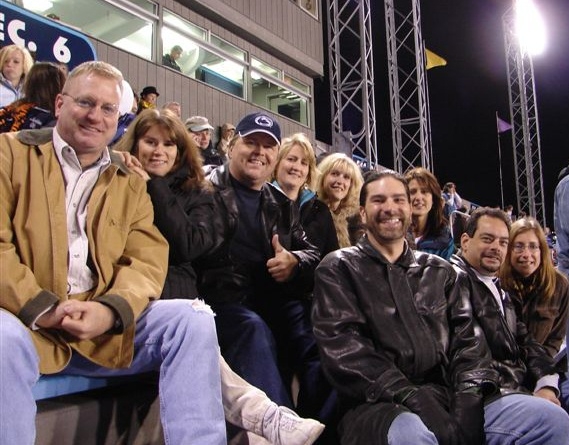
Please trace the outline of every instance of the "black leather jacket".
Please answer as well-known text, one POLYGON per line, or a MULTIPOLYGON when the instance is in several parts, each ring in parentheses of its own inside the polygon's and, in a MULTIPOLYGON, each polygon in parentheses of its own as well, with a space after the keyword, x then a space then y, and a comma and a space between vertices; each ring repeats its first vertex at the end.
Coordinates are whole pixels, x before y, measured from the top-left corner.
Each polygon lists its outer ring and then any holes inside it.
POLYGON ((260 295, 264 293, 292 298, 300 298, 307 293, 306 286, 311 283, 314 270, 320 259, 320 252, 307 239, 301 225, 298 210, 292 201, 276 188, 268 183, 263 186, 261 197, 261 213, 263 248, 264 255, 267 260, 275 256, 271 242, 273 234, 278 234, 281 245, 295 256, 299 262, 294 277, 286 283, 278 283, 273 280, 264 266, 254 271, 248 265, 238 264, 230 254, 230 244, 239 223, 239 217, 235 192, 231 183, 227 164, 212 171, 209 177, 215 189, 214 197, 216 206, 213 221, 216 238, 221 243, 215 249, 199 259, 196 265, 199 271, 198 289, 208 302, 213 303, 242 301, 251 294, 260 295))
POLYGON ((313 310, 314 332, 321 351, 322 361, 327 376, 343 397, 354 404, 383 402, 394 403, 396 394, 406 388, 431 382, 459 390, 470 385, 479 385, 493 380, 495 375, 480 358, 480 340, 475 334, 468 300, 455 291, 456 274, 449 263, 436 256, 414 251, 406 247, 404 254, 393 264, 389 263, 363 236, 356 246, 336 251, 326 256, 316 270, 313 310))
POLYGON ((473 269, 462 256, 453 255, 450 260, 456 271, 466 273, 468 280, 462 282, 463 292, 469 295, 475 320, 481 329, 481 333, 487 346, 486 350, 490 352, 491 365, 499 374, 499 386, 502 393, 516 391, 529 392, 533 390, 538 379, 547 375, 555 373, 555 367, 552 359, 543 347, 531 337, 525 324, 517 319, 514 307, 510 299, 504 302, 505 317, 501 312, 499 306, 490 290, 476 275, 473 269))

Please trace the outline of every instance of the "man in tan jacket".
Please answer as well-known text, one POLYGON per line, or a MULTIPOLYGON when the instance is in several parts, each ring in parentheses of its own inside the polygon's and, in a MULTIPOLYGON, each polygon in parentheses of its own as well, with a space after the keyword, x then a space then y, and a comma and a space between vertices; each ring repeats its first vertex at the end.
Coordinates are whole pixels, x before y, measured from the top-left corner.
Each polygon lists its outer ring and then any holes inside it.
POLYGON ((161 417, 166 442, 175 445, 189 443, 222 444, 226 443, 224 415, 221 403, 217 340, 212 311, 201 302, 189 300, 152 301, 160 294, 167 268, 167 244, 153 224, 153 212, 144 181, 129 172, 119 159, 115 159, 106 146, 116 131, 122 84, 122 73, 104 62, 87 62, 74 69, 56 100, 57 126, 53 129, 0 134, 0 444, 34 444, 35 405, 31 389, 41 374, 65 373, 92 376, 113 376, 160 370, 161 417))

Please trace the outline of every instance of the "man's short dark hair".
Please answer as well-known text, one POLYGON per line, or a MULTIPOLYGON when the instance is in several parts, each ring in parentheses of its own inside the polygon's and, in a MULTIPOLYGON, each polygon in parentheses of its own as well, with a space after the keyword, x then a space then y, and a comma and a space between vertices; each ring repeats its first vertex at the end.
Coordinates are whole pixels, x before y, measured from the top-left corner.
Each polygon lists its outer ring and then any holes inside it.
POLYGON ((408 200, 410 201, 410 193, 408 185, 403 175, 393 170, 387 169, 379 171, 374 170, 366 172, 363 176, 364 180, 360 193, 360 199, 359 197, 360 206, 364 207, 367 198, 368 192, 367 187, 370 183, 381 179, 385 177, 391 177, 401 182, 404 186, 408 200))
POLYGON ((498 208, 484 207, 477 207, 470 215, 465 225, 464 231, 469 237, 473 237, 478 227, 478 221, 482 216, 486 216, 499 219, 504 222, 507 227, 509 232, 511 226, 510 219, 506 213, 502 210, 498 208))

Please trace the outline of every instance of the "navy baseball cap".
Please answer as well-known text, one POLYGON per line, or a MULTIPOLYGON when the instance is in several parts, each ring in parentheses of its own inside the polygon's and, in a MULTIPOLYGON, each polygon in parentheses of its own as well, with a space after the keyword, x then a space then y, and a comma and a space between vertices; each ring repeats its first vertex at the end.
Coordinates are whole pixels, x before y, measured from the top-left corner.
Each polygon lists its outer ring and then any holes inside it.
POLYGON ((242 137, 244 137, 254 133, 261 132, 270 135, 275 140, 277 144, 280 144, 281 138, 281 132, 279 124, 271 117, 266 114, 261 112, 257 112, 245 116, 236 126, 236 132, 242 137))

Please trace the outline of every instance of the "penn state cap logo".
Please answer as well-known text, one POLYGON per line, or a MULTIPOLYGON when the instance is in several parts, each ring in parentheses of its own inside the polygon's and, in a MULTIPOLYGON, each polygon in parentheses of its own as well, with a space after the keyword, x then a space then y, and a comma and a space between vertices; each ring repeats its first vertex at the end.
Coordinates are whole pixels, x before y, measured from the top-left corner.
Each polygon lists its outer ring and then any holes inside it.
POLYGON ((269 128, 273 126, 273 120, 268 117, 269 116, 264 115, 260 115, 255 118, 255 123, 260 126, 265 127, 269 127, 269 128))

